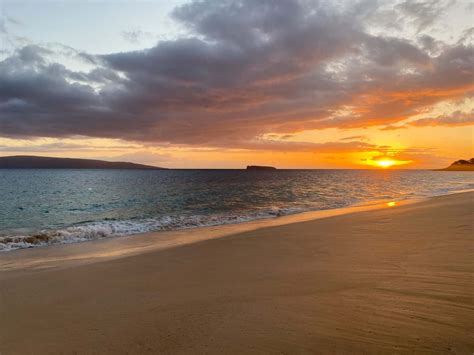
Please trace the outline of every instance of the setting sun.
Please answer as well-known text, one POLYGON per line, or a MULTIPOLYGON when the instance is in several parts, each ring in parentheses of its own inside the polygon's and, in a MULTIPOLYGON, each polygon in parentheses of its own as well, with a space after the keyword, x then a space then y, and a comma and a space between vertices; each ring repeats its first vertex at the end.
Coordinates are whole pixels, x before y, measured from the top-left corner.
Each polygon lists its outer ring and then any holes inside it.
POLYGON ((406 165, 414 162, 412 161, 414 160, 401 160, 390 157, 375 157, 370 159, 367 159, 363 160, 364 164, 372 166, 372 167, 385 169, 390 168, 394 166, 406 165))
POLYGON ((396 161, 388 159, 383 159, 385 160, 380 160, 376 162, 377 165, 383 168, 387 168, 392 166, 396 164, 396 161))

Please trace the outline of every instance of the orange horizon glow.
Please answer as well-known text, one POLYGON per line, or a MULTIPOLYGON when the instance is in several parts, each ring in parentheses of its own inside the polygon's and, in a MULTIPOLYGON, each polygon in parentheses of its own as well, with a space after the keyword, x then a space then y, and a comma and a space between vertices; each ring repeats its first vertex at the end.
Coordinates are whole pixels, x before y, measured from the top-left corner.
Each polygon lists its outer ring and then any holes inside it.
POLYGON ((8 151, 0 152, 0 156, 13 155, 30 155, 96 159, 115 161, 125 161, 171 168, 210 168, 214 169, 225 168, 243 168, 248 165, 268 165, 283 169, 376 169, 381 170, 404 169, 434 169, 443 168, 456 160, 473 156, 472 134, 474 126, 445 128, 441 127, 413 127, 396 131, 383 131, 376 128, 341 130, 336 128, 306 131, 295 133, 289 138, 277 137, 264 137, 261 141, 280 142, 284 144, 291 142, 313 142, 321 145, 313 149, 309 147, 307 151, 291 150, 291 144, 288 150, 240 149, 209 147, 174 146, 164 147, 148 146, 139 142, 131 142, 115 139, 77 137, 71 138, 40 138, 33 140, 6 138, 0 138, 0 146, 7 147, 8 151), (357 144, 348 146, 345 142, 358 140, 357 144), (369 142, 372 146, 359 146, 359 142, 369 142), (325 142, 343 142, 340 144, 324 145, 325 142))
POLYGON ((378 168, 386 169, 390 168, 394 166, 399 166, 409 164, 414 162, 411 160, 406 161, 404 160, 399 160, 386 157, 388 158, 384 158, 375 160, 369 160, 367 164, 378 168))

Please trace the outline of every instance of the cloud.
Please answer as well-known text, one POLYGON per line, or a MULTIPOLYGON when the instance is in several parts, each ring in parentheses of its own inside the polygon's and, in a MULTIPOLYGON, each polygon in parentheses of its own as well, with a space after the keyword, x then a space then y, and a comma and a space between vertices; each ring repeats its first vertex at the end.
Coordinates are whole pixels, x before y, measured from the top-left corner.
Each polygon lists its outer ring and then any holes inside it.
POLYGON ((346 137, 339 139, 342 141, 347 141, 362 140, 362 141, 367 139, 367 137, 363 135, 355 135, 357 136, 352 136, 346 137))
POLYGON ((155 37, 153 33, 137 29, 133 30, 125 31, 120 32, 124 40, 128 42, 133 44, 137 44, 141 42, 146 39, 151 39, 155 37))
POLYGON ((442 50, 444 46, 443 42, 439 40, 437 40, 433 37, 425 34, 422 35, 417 37, 417 40, 421 47, 421 49, 425 51, 431 55, 439 55, 439 54, 442 50))
POLYGON ((96 146, 90 146, 82 144, 62 143, 47 143, 49 144, 31 145, 24 145, 20 147, 16 146, 0 145, 0 152, 4 153, 11 152, 43 152, 80 151, 87 151, 89 150, 94 151, 102 148, 108 150, 123 149, 123 147, 118 147, 102 146, 104 147, 96 146))
POLYGON ((382 131, 389 131, 403 129, 409 128, 407 126, 403 125, 395 126, 397 125, 387 125, 379 129, 382 131))
POLYGON ((419 32, 433 25, 439 17, 440 18, 446 11, 446 10, 455 4, 456 0, 406 0, 395 6, 406 18, 408 22, 416 27, 418 32, 419 32))
POLYGON ((87 151, 98 151, 102 150, 111 151, 121 151, 138 148, 141 146, 126 144, 99 144, 95 142, 80 143, 68 142, 56 142, 46 143, 40 140, 39 141, 15 142, 21 144, 0 144, 0 153, 17 152, 27 153, 32 152, 56 152, 87 151))
MULTIPOLYGON (((303 142, 281 142, 257 139, 269 134, 287 135, 308 129, 365 127, 383 125, 390 127, 415 115, 441 101, 460 98, 473 94, 474 48, 465 41, 451 45, 431 41, 425 38, 418 43, 406 38, 372 34, 366 26, 366 20, 378 12, 378 2, 341 2, 298 0, 227 1, 203 0, 184 5, 175 9, 171 17, 188 30, 188 35, 172 40, 162 40, 152 47, 142 50, 100 55, 76 53, 95 68, 87 72, 74 71, 54 61, 52 50, 36 45, 25 46, 0 62, 0 135, 7 137, 67 137, 77 135, 120 139, 155 144, 218 147, 242 149, 313 150, 328 148, 303 142)), ((427 2, 419 9, 404 3, 399 10, 415 20, 424 14, 431 19, 425 26, 435 21, 439 15, 439 3, 427 2)))
MULTIPOLYGON (((258 150, 286 152, 302 152, 325 153, 355 152, 369 150, 376 150, 379 148, 375 145, 359 141, 343 142, 327 142, 323 143, 303 142, 297 142, 262 139, 253 139, 255 140, 239 142, 238 145, 239 149, 243 149, 256 151, 258 150)), ((227 148, 231 148, 235 146, 235 142, 231 142, 227 148)))
POLYGON ((10 33, 8 27, 11 25, 15 26, 19 26, 23 25, 20 21, 8 15, 3 14, 0 18, 0 33, 4 35, 9 35, 10 33))
POLYGON ((424 118, 413 121, 407 123, 408 125, 420 127, 421 126, 463 126, 474 125, 474 109, 470 110, 472 111, 466 112, 457 111, 450 114, 445 115, 441 115, 434 117, 424 118))

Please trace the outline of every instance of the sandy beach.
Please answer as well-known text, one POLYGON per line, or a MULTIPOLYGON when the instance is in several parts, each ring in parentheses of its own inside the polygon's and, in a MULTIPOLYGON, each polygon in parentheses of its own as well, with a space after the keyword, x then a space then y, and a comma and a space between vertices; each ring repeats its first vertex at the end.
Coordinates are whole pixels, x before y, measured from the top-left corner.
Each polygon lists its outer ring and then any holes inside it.
MULTIPOLYGON (((378 353, 415 353, 472 354, 474 350, 473 259, 473 220, 474 192, 436 197, 422 202, 255 229, 190 244, 140 252, 98 261, 39 268, 8 268, 5 259, 12 259, 12 254, 0 256, 0 354, 61 354, 214 353, 378 353)), ((76 245, 53 249, 63 254, 76 245)), ((13 252, 27 257, 28 253, 42 253, 35 250, 13 252)), ((94 243, 84 243, 85 248, 94 248, 94 243)))

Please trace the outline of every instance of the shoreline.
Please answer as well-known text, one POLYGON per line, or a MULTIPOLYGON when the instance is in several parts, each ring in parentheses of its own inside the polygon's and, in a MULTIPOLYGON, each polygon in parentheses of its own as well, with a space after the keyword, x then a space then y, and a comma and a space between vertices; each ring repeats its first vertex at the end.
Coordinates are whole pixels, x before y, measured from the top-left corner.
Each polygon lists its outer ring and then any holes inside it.
MULTIPOLYGON (((61 197, 61 204, 52 203, 56 197, 28 205, 29 198, 35 200, 35 192, 28 188, 28 176, 14 174, 12 178, 18 178, 23 191, 17 202, 4 206, 0 239, 0 254, 17 250, 49 247, 53 245, 79 243, 125 236, 242 223, 328 209, 371 204, 378 199, 391 199, 395 201, 422 198, 450 193, 455 190, 472 189, 474 185, 466 175, 455 174, 452 178, 441 174, 427 172, 409 173, 393 173, 381 170, 374 173, 362 173, 351 170, 347 173, 298 173, 294 176, 303 176, 300 182, 284 183, 295 174, 284 174, 284 180, 276 176, 263 184, 257 184, 252 188, 259 200, 253 200, 253 193, 243 193, 239 190, 245 186, 246 174, 240 174, 232 191, 226 191, 224 183, 213 186, 207 174, 190 174, 198 180, 208 181, 203 187, 194 192, 191 188, 183 198, 172 187, 169 196, 165 189, 154 191, 151 185, 128 187, 121 182, 116 188, 113 184, 102 188, 89 181, 88 189, 73 183, 71 193, 61 197), (354 190, 352 180, 356 176, 368 178, 359 183, 354 190), (149 191, 151 198, 142 195, 144 189, 149 191), (187 204, 182 201, 187 199, 200 202, 187 204), (333 185, 324 182, 340 179, 333 185), (113 191, 118 188, 125 191, 113 191), (369 181, 375 184, 372 188, 369 181), (418 184, 426 180, 426 184, 418 184)), ((213 178, 223 181, 234 174, 222 173, 213 178)), ((187 174, 176 174, 177 179, 186 179, 187 174)), ((44 186, 44 194, 49 195, 48 188, 44 186)), ((106 174, 105 178, 110 179, 114 177, 106 174)))
MULTIPOLYGON (((350 214, 370 211, 387 208, 393 208, 425 201, 434 197, 420 197, 397 200, 374 200, 339 208, 320 210, 306 211, 269 218, 263 218, 242 222, 159 231, 141 233, 118 236, 112 236, 95 240, 67 243, 60 243, 29 248, 23 248, 0 252, 0 272, 19 269, 41 269, 73 266, 103 261, 186 245, 229 236, 240 233, 248 232, 263 228, 274 227, 350 214)), ((474 190, 450 192, 446 195, 462 193, 474 190)))
POLYGON ((0 272, 9 270, 28 269, 40 269, 65 267, 103 261, 191 244, 264 228, 280 226, 288 224, 298 223, 343 215, 389 208, 394 208, 410 204, 420 203, 437 197, 474 192, 474 188, 447 192, 445 194, 426 197, 407 198, 395 200, 371 200, 345 207, 330 209, 306 211, 269 218, 264 218, 241 222, 161 231, 156 231, 125 235, 111 236, 94 240, 66 243, 60 243, 29 248, 23 248, 0 252, 0 272))
MULTIPOLYGON (((163 234, 173 232, 203 230, 210 228, 215 228, 256 223, 264 225, 275 225, 270 221, 278 220, 277 225, 288 223, 285 219, 292 219, 296 216, 305 215, 304 219, 323 218, 326 214, 333 215, 332 210, 336 215, 355 212, 367 208, 382 208, 387 203, 396 203, 397 205, 407 203, 413 203, 434 197, 435 196, 427 196, 425 197, 407 197, 395 199, 387 199, 369 200, 352 204, 344 207, 329 208, 325 209, 305 210, 283 214, 277 214, 261 217, 250 218, 246 220, 231 222, 221 222, 223 223, 197 225, 189 227, 179 227, 172 229, 155 230, 126 234, 117 234, 95 239, 83 240, 76 240, 68 242, 57 242, 49 244, 38 244, 37 246, 21 247, 5 250, 0 250, 0 257, 5 253, 15 252, 21 250, 30 250, 40 248, 47 248, 62 245, 66 245, 88 243, 92 243, 115 238, 122 238, 154 234, 158 233, 163 234)), ((44 232, 51 233, 81 226, 82 224, 66 226, 60 229, 42 230, 35 233, 31 232, 31 237, 37 234, 41 235, 44 232)), ((29 236, 30 234, 23 235, 7 234, 6 237, 14 238, 16 237, 21 238, 29 236)), ((448 192, 444 194, 460 193, 461 192, 474 191, 473 189, 448 192)))
POLYGON ((99 262, 78 262, 59 267, 57 260, 45 268, 40 265, 0 271, 0 351, 5 354, 68 353, 257 353, 438 353, 471 354, 474 349, 473 324, 472 243, 474 191, 436 197, 420 202, 244 231, 227 236, 169 248, 153 249, 123 257, 103 259, 99 262))

